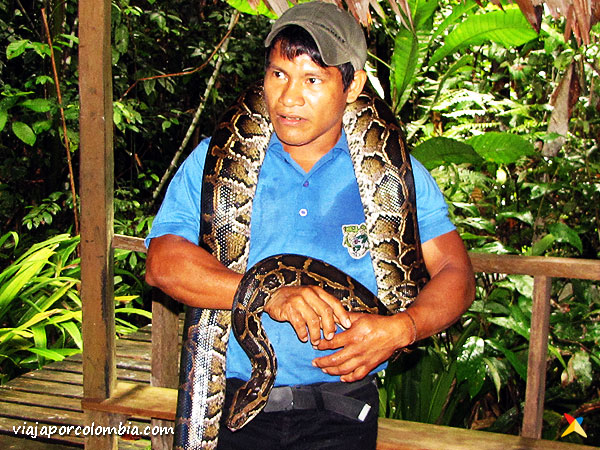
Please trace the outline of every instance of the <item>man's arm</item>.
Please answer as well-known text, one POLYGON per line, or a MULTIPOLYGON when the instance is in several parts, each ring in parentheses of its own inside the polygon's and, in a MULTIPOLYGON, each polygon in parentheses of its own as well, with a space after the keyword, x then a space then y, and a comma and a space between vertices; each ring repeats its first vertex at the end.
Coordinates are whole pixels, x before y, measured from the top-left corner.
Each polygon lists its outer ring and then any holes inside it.
POLYGON ((213 256, 202 248, 182 237, 168 234, 163 236, 153 238, 148 249, 146 267, 146 283, 159 288, 168 295, 178 301, 194 307, 221 309, 231 309, 234 295, 242 275, 228 269, 213 256))
MULTIPOLYGON (((242 276, 221 264, 214 256, 195 244, 182 237, 169 234, 152 239, 148 250, 146 266, 146 283, 159 288, 168 295, 178 301, 194 307, 217 309, 231 309, 234 296, 242 276)), ((349 314, 338 300, 319 287, 305 286, 280 288, 264 310, 277 320, 289 321, 296 330, 300 339, 304 341, 310 339, 317 344, 322 329, 326 336, 333 337, 337 322, 350 326, 349 314)))
MULTIPOLYGON (((431 279, 410 306, 409 311, 416 327, 416 339, 423 339, 445 329, 456 321, 468 308, 474 299, 475 287, 473 270, 462 240, 455 230, 425 242, 422 246, 425 263, 430 274, 431 279)), ((406 313, 401 313, 391 316, 382 316, 359 313, 351 313, 352 326, 347 330, 336 335, 333 339, 320 341, 318 345, 319 350, 342 348, 337 352, 328 356, 317 358, 312 363, 326 373, 341 376, 341 380, 349 382, 359 380, 392 355, 396 349, 409 345, 415 333, 413 323, 406 313)))

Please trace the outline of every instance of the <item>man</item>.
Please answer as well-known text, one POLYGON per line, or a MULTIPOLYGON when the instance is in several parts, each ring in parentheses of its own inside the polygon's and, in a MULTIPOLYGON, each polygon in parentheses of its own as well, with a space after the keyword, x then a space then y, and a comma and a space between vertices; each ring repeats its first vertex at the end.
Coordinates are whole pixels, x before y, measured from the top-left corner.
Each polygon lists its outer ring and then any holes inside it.
MULTIPOLYGON (((312 392, 316 400, 309 406, 270 400, 265 410, 238 432, 232 433, 222 425, 219 437, 219 449, 375 449, 377 430, 378 393, 372 377, 396 350, 444 329, 456 321, 472 302, 474 291, 473 273, 463 243, 447 216, 447 208, 440 192, 428 172, 413 158, 420 232, 424 259, 431 279, 405 313, 387 316, 346 312, 338 300, 316 287, 287 287, 279 289, 264 309, 263 324, 276 352, 279 365, 275 387, 294 386, 294 391, 312 392), (335 406, 323 401, 322 391, 334 391, 340 400, 335 406), (361 407, 358 415, 353 412, 357 404, 361 407)), ((253 205, 248 268, 265 257, 281 253, 298 253, 327 261, 366 285, 374 293, 378 292, 374 272, 361 231, 365 218, 341 119, 346 105, 355 101, 365 85, 366 44, 362 30, 351 15, 331 4, 316 2, 292 7, 277 20, 266 40, 265 99, 274 132, 262 166, 253 205)), ((173 179, 149 237, 146 280, 179 301, 200 308, 231 309, 233 297, 242 275, 225 268, 216 258, 198 246, 202 175, 208 143, 204 141, 189 157, 173 179)), ((231 401, 231 393, 250 376, 250 362, 235 340, 230 338, 227 356, 227 408, 231 401)), ((270 397, 278 397, 276 388, 270 397)))

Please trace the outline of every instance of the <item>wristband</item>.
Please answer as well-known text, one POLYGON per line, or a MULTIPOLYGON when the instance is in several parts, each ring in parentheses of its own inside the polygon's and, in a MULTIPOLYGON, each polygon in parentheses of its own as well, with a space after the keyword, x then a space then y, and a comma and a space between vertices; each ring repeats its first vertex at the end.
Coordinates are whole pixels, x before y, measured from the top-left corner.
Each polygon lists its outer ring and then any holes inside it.
POLYGON ((410 341, 407 345, 408 346, 412 345, 416 340, 417 338, 417 328, 416 323, 413 317, 410 313, 408 309, 407 308, 404 312, 409 318, 412 324, 413 331, 413 335, 411 340, 410 341))

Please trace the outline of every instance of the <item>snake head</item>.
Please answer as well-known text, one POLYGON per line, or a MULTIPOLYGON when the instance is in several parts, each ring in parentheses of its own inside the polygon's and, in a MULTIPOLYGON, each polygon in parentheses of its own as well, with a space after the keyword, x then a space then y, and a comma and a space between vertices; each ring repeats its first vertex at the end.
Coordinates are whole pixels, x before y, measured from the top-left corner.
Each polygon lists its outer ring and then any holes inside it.
POLYGON ((255 417, 263 409, 267 402, 268 396, 268 392, 263 392, 263 386, 253 386, 256 384, 252 379, 240 387, 236 392, 230 409, 226 424, 231 431, 236 431, 240 429, 255 417))

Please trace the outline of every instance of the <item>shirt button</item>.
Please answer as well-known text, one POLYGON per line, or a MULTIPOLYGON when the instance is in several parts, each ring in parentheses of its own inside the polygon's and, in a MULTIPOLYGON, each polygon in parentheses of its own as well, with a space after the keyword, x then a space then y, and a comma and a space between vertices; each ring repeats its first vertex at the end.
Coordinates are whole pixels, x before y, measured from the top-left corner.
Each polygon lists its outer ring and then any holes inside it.
POLYGON ((303 187, 307 187, 309 186, 309 182, 308 180, 303 183, 303 187))
POLYGON ((303 208, 299 210, 299 215, 303 217, 305 217, 306 216, 308 212, 307 209, 303 208))

